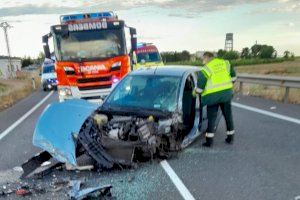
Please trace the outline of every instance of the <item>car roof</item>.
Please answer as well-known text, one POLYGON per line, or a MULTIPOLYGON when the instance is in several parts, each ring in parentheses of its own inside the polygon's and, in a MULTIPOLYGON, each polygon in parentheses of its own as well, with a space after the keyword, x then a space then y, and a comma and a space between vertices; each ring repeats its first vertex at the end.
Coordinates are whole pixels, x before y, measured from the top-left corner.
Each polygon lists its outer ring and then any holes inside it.
POLYGON ((175 65, 168 65, 166 66, 156 66, 149 68, 141 68, 134 71, 129 74, 132 75, 155 75, 172 76, 176 76, 180 77, 184 75, 184 74, 188 72, 193 73, 191 72, 199 71, 200 68, 195 66, 191 66, 175 65))

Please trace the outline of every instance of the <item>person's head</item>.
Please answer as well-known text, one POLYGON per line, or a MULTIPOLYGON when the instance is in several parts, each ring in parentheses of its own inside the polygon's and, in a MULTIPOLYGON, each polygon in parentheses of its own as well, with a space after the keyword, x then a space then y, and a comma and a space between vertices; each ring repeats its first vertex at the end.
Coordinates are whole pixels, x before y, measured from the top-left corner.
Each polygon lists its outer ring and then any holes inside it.
POLYGON ((209 62, 214 58, 214 54, 210 52, 205 52, 203 55, 203 64, 207 64, 209 62))

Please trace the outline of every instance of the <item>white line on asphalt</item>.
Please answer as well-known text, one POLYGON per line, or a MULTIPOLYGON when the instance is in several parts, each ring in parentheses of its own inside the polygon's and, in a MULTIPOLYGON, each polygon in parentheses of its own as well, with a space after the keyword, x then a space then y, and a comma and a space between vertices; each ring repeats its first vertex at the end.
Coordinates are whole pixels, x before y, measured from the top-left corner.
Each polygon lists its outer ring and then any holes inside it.
POLYGON ((186 187, 181 180, 174 171, 166 160, 164 160, 160 162, 160 163, 162 167, 168 175, 180 193, 185 200, 195 200, 195 199, 186 187))
POLYGON ((4 138, 7 135, 21 123, 29 116, 38 108, 53 94, 53 91, 52 91, 37 104, 26 113, 20 118, 9 127, 0 134, 0 140, 4 138))
POLYGON ((279 114, 272 112, 271 112, 264 110, 249 106, 244 105, 239 103, 232 102, 232 105, 236 107, 244 109, 255 112, 265 115, 273 117, 279 119, 291 122, 298 124, 300 124, 300 120, 296 118, 294 118, 279 114))

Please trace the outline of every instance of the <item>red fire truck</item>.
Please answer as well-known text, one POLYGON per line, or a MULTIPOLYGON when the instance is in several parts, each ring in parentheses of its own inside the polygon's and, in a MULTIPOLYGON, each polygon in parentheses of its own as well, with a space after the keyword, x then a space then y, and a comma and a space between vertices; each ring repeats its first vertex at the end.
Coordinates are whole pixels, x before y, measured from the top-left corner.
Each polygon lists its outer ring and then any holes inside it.
POLYGON ((43 36, 44 53, 47 58, 51 57, 48 43, 49 37, 53 38, 55 61, 55 69, 57 74, 58 86, 58 91, 60 102, 72 98, 79 98, 94 101, 100 100, 108 94, 113 86, 115 84, 133 68, 131 58, 137 47, 136 29, 131 27, 126 26, 124 20, 119 20, 116 14, 112 12, 102 12, 98 13, 91 13, 68 15, 64 15, 60 17, 61 24, 52 26, 49 34, 43 36))

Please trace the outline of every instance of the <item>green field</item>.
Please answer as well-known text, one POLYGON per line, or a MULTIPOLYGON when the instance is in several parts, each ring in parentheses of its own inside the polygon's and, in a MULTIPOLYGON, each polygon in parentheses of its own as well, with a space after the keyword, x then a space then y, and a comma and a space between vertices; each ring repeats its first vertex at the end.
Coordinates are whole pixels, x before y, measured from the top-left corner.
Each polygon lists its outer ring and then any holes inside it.
POLYGON ((238 73, 260 74, 269 75, 288 76, 293 76, 300 77, 300 59, 298 58, 297 58, 293 61, 286 61, 279 63, 264 64, 256 65, 238 66, 235 68, 238 73))

